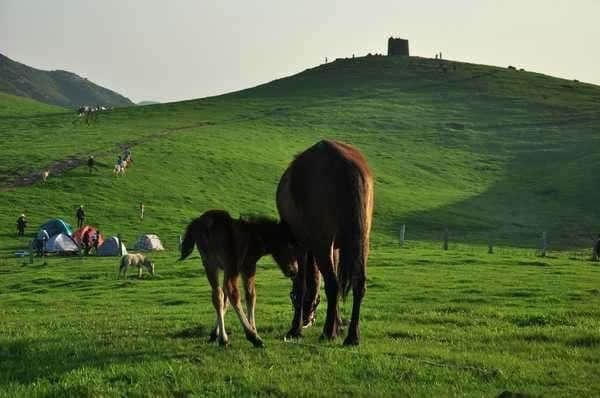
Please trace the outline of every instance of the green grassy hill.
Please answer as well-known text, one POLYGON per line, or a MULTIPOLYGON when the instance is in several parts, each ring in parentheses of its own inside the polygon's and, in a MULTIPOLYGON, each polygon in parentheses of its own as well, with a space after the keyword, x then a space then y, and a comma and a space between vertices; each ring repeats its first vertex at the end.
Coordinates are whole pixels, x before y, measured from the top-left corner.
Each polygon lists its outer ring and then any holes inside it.
MULTIPOLYGON (((261 86, 221 96, 183 102, 124 108, 101 114, 90 125, 73 114, 9 96, 0 97, 0 202, 0 396, 334 396, 497 397, 504 391, 544 397, 600 396, 600 296, 598 266, 590 261, 590 235, 600 230, 600 190, 596 182, 600 169, 600 87, 524 71, 411 57, 369 57, 336 61, 261 86), (361 312, 362 343, 356 349, 318 340, 326 313, 323 291, 316 327, 305 330, 302 342, 282 341, 291 319, 290 285, 268 257, 260 261, 257 276, 257 329, 268 347, 262 351, 250 347, 232 310, 225 318, 232 347, 224 349, 206 341, 216 318, 198 254, 178 263, 177 240, 190 220, 209 208, 223 208, 234 214, 255 213, 276 216, 274 197, 279 178, 295 154, 324 138, 344 140, 363 150, 376 177, 375 215, 368 272, 368 288, 361 312), (140 233, 158 233, 168 251, 153 255, 159 274, 154 278, 116 280, 118 258, 50 257, 47 265, 13 256, 26 247, 39 224, 56 216, 74 224, 78 204, 84 204, 89 220, 107 235, 121 234, 130 248, 140 233), (125 177, 113 177, 112 164, 125 147, 132 148, 134 164, 125 177), (547 231, 551 251, 546 258, 537 257, 533 249, 542 231, 547 231), (24 211, 31 222, 27 238, 16 239, 15 220, 24 211), (91 175, 82 163, 92 154, 104 165, 91 175), (51 179, 44 185, 27 179, 49 166, 51 179), (444 227, 450 230, 450 250, 442 252, 439 240, 444 227), (407 243, 398 247, 399 224, 407 224, 407 243), (498 245, 489 256, 485 244, 491 234, 498 245), (138 202, 145 203, 145 220, 138 219, 138 202)), ((341 303, 343 317, 348 318, 351 304, 341 303)))
POLYGON ((0 180, 3 185, 1 214, 3 225, 12 225, 14 216, 24 211, 38 224, 52 215, 72 219, 75 205, 86 203, 92 220, 112 233, 135 234, 144 229, 176 237, 190 218, 209 208, 224 208, 235 214, 253 212, 275 215, 274 194, 278 179, 294 155, 322 138, 340 139, 363 149, 376 175, 375 245, 394 243, 400 223, 407 223, 410 238, 437 239, 446 225, 455 237, 468 241, 486 240, 491 232, 497 240, 524 246, 535 245, 541 232, 548 231, 550 243, 564 246, 589 245, 591 235, 600 229, 600 189, 593 182, 599 171, 600 87, 551 77, 541 74, 480 65, 416 58, 367 57, 339 60, 258 87, 218 97, 183 102, 122 109, 101 115, 97 122, 87 125, 69 113, 2 118, 3 158, 0 180), (61 162, 85 159, 92 153, 108 166, 92 177, 81 167, 52 177, 47 185, 10 189, 16 178, 61 162), (123 146, 132 146, 135 164, 125 178, 115 179, 110 172, 115 158, 123 146), (148 217, 143 226, 137 224, 135 209, 140 200, 146 202, 148 217))
POLYGON ((96 84, 71 72, 62 70, 46 71, 36 69, 12 60, 0 53, 0 91, 10 94, 29 98, 46 103, 71 108, 77 108, 83 105, 124 106, 134 105, 129 99, 113 91, 96 84))

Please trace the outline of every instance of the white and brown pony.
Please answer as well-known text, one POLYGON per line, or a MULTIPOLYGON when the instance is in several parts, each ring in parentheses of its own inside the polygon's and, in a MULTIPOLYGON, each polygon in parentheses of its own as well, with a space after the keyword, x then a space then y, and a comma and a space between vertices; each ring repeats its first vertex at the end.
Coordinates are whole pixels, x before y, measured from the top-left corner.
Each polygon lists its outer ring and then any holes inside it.
POLYGON ((154 276, 155 266, 152 260, 146 258, 141 254, 127 254, 122 256, 120 260, 119 277, 124 276, 125 280, 127 277, 127 271, 129 267, 137 266, 138 270, 138 278, 142 278, 143 268, 153 276, 154 276))

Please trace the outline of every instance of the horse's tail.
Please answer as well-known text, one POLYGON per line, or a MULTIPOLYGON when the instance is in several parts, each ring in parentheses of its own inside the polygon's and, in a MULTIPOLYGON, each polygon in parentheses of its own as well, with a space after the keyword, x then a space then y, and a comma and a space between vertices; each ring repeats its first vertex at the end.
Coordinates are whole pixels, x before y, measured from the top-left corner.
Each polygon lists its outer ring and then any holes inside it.
POLYGON ((187 226, 182 243, 181 248, 181 256, 179 260, 181 261, 188 257, 192 253, 195 243, 199 248, 207 239, 207 230, 210 225, 207 225, 205 217, 200 217, 195 219, 187 226))
POLYGON ((342 296, 346 297, 354 282, 364 286, 369 248, 369 240, 373 203, 373 183, 370 175, 354 165, 349 168, 347 177, 352 193, 339 220, 341 225, 339 269, 339 285, 342 296))

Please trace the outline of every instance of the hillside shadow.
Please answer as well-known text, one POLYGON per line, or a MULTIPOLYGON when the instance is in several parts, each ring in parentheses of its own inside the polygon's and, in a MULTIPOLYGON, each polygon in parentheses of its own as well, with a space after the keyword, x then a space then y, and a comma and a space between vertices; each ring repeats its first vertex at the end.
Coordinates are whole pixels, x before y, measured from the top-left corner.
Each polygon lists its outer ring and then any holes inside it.
POLYGON ((449 205, 410 214, 402 219, 398 218, 393 223, 394 230, 398 232, 401 224, 408 224, 408 231, 414 231, 412 237, 441 242, 445 228, 448 228, 450 243, 486 244, 490 239, 495 244, 509 244, 516 247, 535 248, 540 246, 542 233, 546 231, 548 246, 561 249, 591 247, 600 230, 600 189, 590 182, 600 173, 600 163, 589 161, 598 158, 593 147, 565 146, 559 149, 549 150, 543 149, 524 151, 507 165, 505 178, 497 182, 480 194, 449 205), (573 160, 573 153, 579 153, 581 158, 573 160))

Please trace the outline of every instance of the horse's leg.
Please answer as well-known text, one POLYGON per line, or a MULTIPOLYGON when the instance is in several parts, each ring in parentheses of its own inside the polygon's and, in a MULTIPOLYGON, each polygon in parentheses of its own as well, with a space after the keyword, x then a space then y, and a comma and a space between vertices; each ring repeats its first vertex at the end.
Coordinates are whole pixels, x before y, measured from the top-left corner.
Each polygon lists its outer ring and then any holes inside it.
POLYGON ((331 247, 320 249, 316 256, 317 263, 324 280, 327 299, 327 312, 326 319, 323 330, 322 338, 327 339, 333 339, 337 338, 339 325, 338 326, 339 315, 338 311, 339 287, 332 256, 331 247))
MULTIPOLYGON (((366 290, 366 260, 347 259, 353 261, 361 261, 361 265, 355 266, 355 271, 352 277, 352 284, 353 300, 352 315, 348 331, 348 335, 344 341, 344 345, 358 345, 360 338, 360 330, 359 326, 360 318, 360 306, 366 290)), ((343 250, 340 256, 344 256, 343 250)))
POLYGON ((303 306, 303 328, 313 326, 316 321, 316 310, 320 300, 319 294, 320 286, 320 273, 316 261, 307 262, 306 273, 306 289, 303 306))
POLYGON ((224 289, 230 301, 232 306, 236 313, 245 332, 246 338, 256 347, 263 347, 264 344, 246 317, 241 304, 240 296, 237 284, 239 277, 237 273, 226 269, 225 272, 224 289))
POLYGON ((142 266, 140 265, 138 265, 138 279, 141 279, 142 277, 142 266))
POLYGON ((290 329, 287 333, 285 338, 297 338, 302 337, 302 332, 304 299, 306 290, 306 268, 310 262, 314 262, 313 255, 307 252, 297 256, 298 266, 298 271, 293 283, 292 298, 294 309, 294 315, 290 329))
MULTIPOLYGON (((216 341, 219 336, 220 336, 219 325, 219 321, 217 318, 215 325, 210 334, 209 341, 212 342, 216 341)), ((221 291, 221 292, 223 299, 223 309, 222 316, 224 320, 224 318, 226 314, 228 306, 228 300, 226 295, 221 291)))
POLYGON ((216 331, 213 339, 213 334, 211 332, 210 341, 214 341, 217 337, 220 345, 228 345, 228 337, 225 328, 224 322, 225 300, 225 296, 219 284, 218 277, 218 268, 205 264, 206 275, 212 290, 212 302, 215 309, 217 318, 216 323, 216 331))
POLYGON ((256 332, 255 315, 256 296, 255 277, 255 267, 254 271, 246 272, 242 273, 243 284, 244 284, 246 306, 247 308, 248 322, 256 332))

